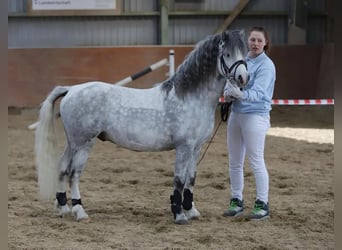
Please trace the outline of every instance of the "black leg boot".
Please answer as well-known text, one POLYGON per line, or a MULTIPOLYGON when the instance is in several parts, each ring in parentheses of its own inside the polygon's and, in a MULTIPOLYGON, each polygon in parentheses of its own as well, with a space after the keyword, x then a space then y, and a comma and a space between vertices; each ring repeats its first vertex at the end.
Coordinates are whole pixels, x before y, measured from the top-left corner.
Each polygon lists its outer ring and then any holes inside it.
POLYGON ((184 199, 182 205, 183 205, 183 209, 188 210, 190 210, 192 207, 193 198, 193 194, 191 193, 189 189, 185 189, 184 192, 184 199))
POLYGON ((188 222, 187 218, 183 212, 182 209, 182 197, 181 193, 177 190, 174 190, 174 194, 170 196, 171 206, 171 210, 174 216, 175 223, 178 224, 188 224, 188 222))

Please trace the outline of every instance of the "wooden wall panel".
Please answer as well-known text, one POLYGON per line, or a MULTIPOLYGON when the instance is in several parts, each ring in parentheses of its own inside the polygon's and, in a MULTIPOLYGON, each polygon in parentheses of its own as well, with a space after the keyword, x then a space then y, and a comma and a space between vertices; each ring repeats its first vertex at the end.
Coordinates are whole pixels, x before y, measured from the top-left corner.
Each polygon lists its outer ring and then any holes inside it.
MULTIPOLYGON (((113 83, 133 74, 164 58, 169 58, 169 48, 175 49, 175 59, 176 67, 183 61, 185 56, 194 48, 190 46, 152 46, 140 47, 82 48, 30 49, 8 49, 8 107, 37 107, 56 85, 71 85, 96 80, 113 83)), ((277 79, 274 98, 332 98, 333 94, 332 69, 334 49, 332 45, 318 46, 299 45, 297 46, 273 46, 270 56, 276 64, 277 72, 277 79)), ((144 88, 152 87, 155 83, 161 82, 167 78, 168 67, 164 66, 126 85, 127 87, 144 88)))

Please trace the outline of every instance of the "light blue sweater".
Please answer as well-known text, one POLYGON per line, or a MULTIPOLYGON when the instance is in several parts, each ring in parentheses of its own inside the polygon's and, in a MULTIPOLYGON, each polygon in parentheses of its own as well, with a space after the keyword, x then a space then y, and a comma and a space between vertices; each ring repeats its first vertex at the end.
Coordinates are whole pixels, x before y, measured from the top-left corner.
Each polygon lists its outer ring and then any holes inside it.
POLYGON ((272 99, 274 91, 274 87, 276 78, 276 71, 275 66, 271 59, 263 52, 255 58, 250 58, 247 54, 247 67, 249 75, 249 80, 247 84, 243 89, 243 97, 239 100, 233 101, 232 108, 233 112, 242 113, 250 113, 264 115, 268 115, 271 109, 272 99))

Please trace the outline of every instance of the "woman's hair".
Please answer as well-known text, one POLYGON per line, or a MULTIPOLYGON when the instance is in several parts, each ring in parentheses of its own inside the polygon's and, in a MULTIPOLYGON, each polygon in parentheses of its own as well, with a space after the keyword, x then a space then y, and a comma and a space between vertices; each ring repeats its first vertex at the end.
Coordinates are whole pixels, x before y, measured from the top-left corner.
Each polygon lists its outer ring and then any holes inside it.
POLYGON ((249 34, 254 31, 261 32, 264 34, 266 41, 266 45, 264 46, 264 50, 266 54, 269 54, 271 49, 271 41, 269 36, 268 33, 264 27, 259 26, 255 26, 251 28, 250 27, 249 34))

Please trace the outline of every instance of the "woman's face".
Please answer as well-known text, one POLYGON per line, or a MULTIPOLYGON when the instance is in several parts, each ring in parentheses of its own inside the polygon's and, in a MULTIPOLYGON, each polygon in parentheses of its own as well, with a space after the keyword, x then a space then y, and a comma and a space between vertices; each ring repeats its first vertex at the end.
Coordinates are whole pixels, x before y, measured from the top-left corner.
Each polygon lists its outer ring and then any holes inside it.
POLYGON ((248 38, 248 42, 249 56, 253 58, 257 56, 264 51, 264 47, 267 43, 266 39, 263 33, 263 32, 256 31, 252 31, 249 36, 248 38))

